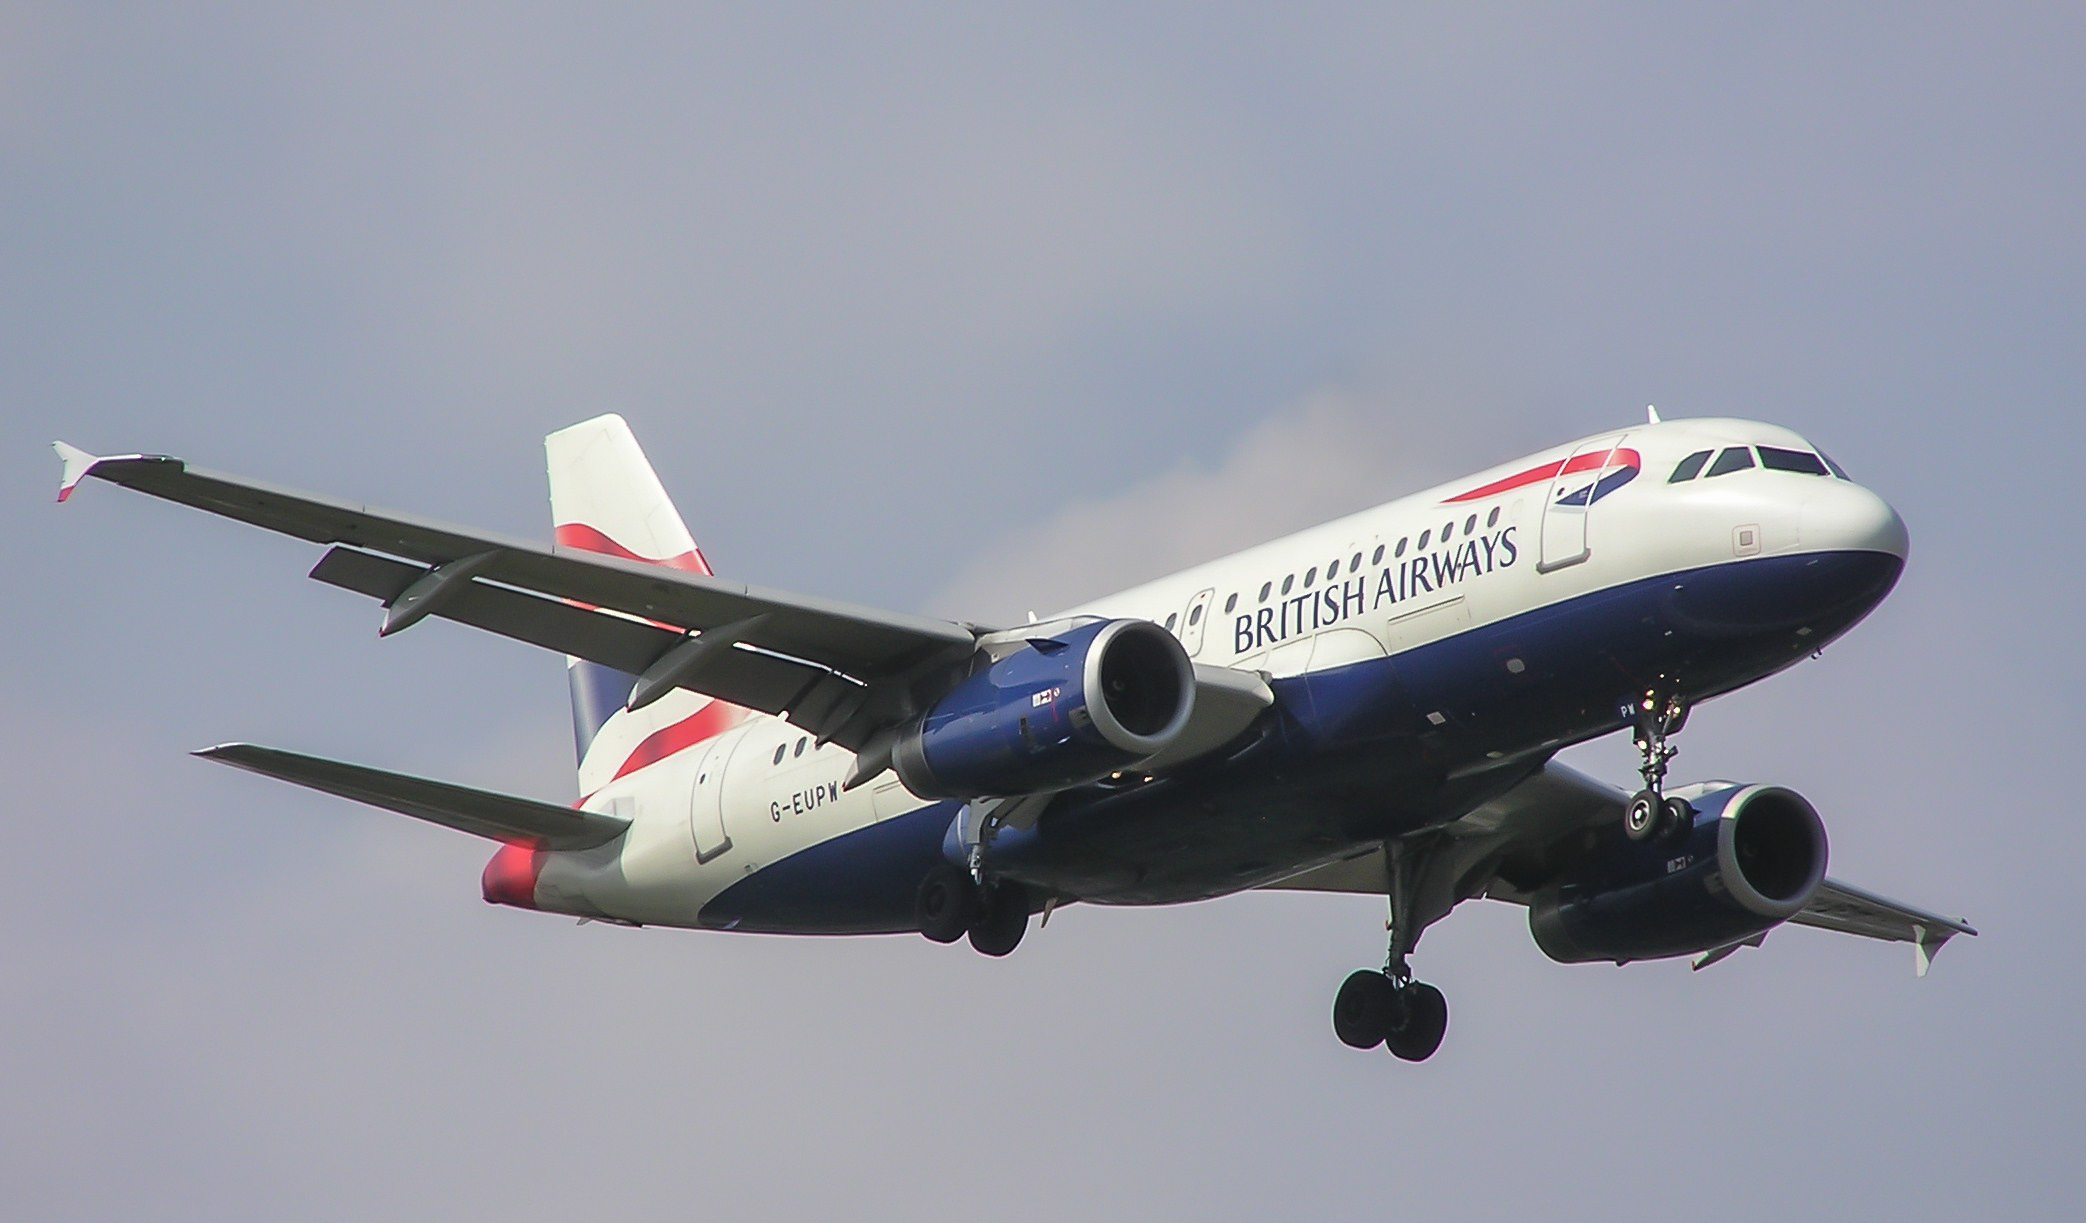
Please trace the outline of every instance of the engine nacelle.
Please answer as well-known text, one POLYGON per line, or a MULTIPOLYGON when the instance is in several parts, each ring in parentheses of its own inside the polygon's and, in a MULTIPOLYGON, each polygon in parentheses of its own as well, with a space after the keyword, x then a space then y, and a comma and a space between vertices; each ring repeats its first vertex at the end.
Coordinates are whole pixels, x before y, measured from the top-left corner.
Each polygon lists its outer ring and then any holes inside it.
POLYGON ((974 672, 899 736, 893 751, 894 768, 909 790, 924 798, 967 798, 1061 788, 1093 781, 1164 750, 1185 727, 1194 709, 1194 669, 1179 641, 1149 620, 1091 621, 1051 636, 1031 638, 997 659, 983 654, 974 672))
POLYGON ((1630 961, 1693 954, 1752 938, 1798 913, 1810 900, 1825 876, 1828 848, 1824 825, 1812 805, 1793 790, 1767 785, 1721 785, 1673 792, 1689 800, 1697 815, 1685 841, 1633 842, 1614 829, 1562 878, 1540 891, 1529 909, 1530 932, 1546 955, 1559 962, 1630 961))

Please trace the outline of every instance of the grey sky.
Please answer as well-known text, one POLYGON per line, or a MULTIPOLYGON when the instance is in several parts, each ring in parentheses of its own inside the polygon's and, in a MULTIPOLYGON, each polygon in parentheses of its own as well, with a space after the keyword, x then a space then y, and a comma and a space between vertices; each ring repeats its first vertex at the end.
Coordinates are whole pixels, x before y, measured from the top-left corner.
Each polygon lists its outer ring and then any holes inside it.
MULTIPOLYGON (((1378 1217, 2068 1217, 2084 1193, 2077 813, 2080 393, 2086 386, 2086 22, 2075 6, 1318 7, 1281 19, 1208 7, 594 12, 513 6, 126 9, 0 4, 0 468, 10 589, 0 661, 0 764, 14 781, 9 885, 0 891, 0 1215, 28 1218, 709 1217, 1378 1217), (1979 924, 1916 983, 1905 950, 1791 929, 1711 970, 1552 966, 1512 908, 1473 903, 1430 932, 1415 961, 1453 1008, 1443 1053, 1417 1068, 1338 1046, 1325 1016, 1341 976, 1382 956, 1380 902, 1259 895, 1166 911, 1065 910, 1005 962, 912 939, 802 941, 578 926, 479 902, 480 842, 186 759, 187 749, 240 737, 561 799, 573 784, 559 661, 445 624, 378 643, 372 607, 302 578, 315 550, 100 486, 56 510, 50 440, 149 451, 507 531, 547 534, 540 435, 604 408, 625 412, 719 568, 772 586, 981 619, 1062 604, 1569 437, 1637 419, 1648 401, 1670 415, 1750 414, 1806 432, 1906 515, 1915 553, 1896 596, 1825 658, 1696 714, 1676 771, 1790 783, 1826 814, 1836 875, 1979 924)), ((1624 780, 1625 752, 1597 743, 1573 761, 1624 780)))

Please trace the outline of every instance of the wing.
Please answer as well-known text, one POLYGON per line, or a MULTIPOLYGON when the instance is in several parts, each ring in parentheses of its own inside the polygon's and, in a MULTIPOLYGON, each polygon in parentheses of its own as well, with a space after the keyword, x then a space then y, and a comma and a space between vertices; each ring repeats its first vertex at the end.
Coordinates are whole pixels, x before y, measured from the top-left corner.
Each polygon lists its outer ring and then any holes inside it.
POLYGON ((1793 923, 1883 940, 1913 943, 1916 974, 1924 976, 1934 955, 1956 934, 1977 935, 1977 931, 1961 920, 1919 910, 1828 878, 1806 908, 1790 919, 1793 923))
POLYGON ((778 592, 627 560, 478 532, 195 468, 168 456, 97 457, 60 442, 65 471, 60 500, 90 477, 332 547, 311 576, 380 599, 389 610, 383 632, 398 631, 429 615, 452 619, 643 676, 639 689, 656 695, 681 686, 789 719, 855 751, 881 730, 915 711, 933 678, 975 651, 977 631, 971 626, 778 592))
POLYGON ((623 834, 628 822, 616 817, 249 744, 228 744, 196 751, 194 755, 501 842, 528 844, 552 850, 594 849, 623 834))
MULTIPOLYGON (((1629 797, 1626 792, 1552 761, 1514 787, 1439 830, 1446 843, 1437 895, 1421 900, 1436 913, 1477 894, 1524 905, 1541 881, 1550 846, 1587 828, 1620 821, 1629 797)), ((1978 933, 1964 921, 1920 910, 1829 878, 1791 923, 1878 939, 1913 943, 1916 973, 1923 976, 1937 951, 1954 935, 1978 933)), ((1382 850, 1373 849, 1267 886, 1273 890, 1300 890, 1385 895, 1388 883, 1382 850)), ((1747 942, 1716 948, 1696 958, 1696 968, 1708 967, 1744 945, 1757 945, 1763 935, 1747 942)))
MULTIPOLYGON (((1441 856, 1469 864, 1488 862, 1496 869, 1530 847, 1547 846, 1581 829, 1620 818, 1626 798, 1612 787, 1568 767, 1550 761, 1504 793, 1436 831, 1446 846, 1456 852, 1441 856)), ((1385 894, 1388 886, 1383 852, 1374 847, 1269 885, 1265 889, 1385 894)), ((1467 878, 1458 901, 1486 890, 1486 879, 1468 880, 1468 867, 1456 873, 1467 878)), ((1498 878, 1491 877, 1492 891, 1502 891, 1498 878)))

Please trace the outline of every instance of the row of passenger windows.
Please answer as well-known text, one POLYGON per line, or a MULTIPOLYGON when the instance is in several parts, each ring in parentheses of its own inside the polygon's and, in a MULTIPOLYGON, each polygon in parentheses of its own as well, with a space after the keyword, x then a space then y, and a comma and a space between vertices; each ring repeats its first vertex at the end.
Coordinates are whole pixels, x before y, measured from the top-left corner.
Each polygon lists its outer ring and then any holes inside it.
MULTIPOLYGON (((1364 554, 1357 551, 1343 563, 1338 557, 1323 567, 1323 579, 1331 582, 1344 572, 1351 575, 1364 568, 1364 554)), ((1414 542, 1410 537, 1402 537, 1392 546, 1378 544, 1368 559, 1368 565, 1381 565, 1388 553, 1393 559, 1404 557, 1414 542)), ((1313 565, 1302 574, 1301 587, 1310 590, 1320 579, 1321 569, 1313 565)), ((1439 542, 1445 544, 1457 536, 1457 524, 1453 520, 1443 525, 1439 533, 1439 542)), ((1281 579, 1280 593, 1286 597, 1298 586, 1298 576, 1292 573, 1281 579)), ((1276 584, 1271 580, 1261 586, 1256 601, 1265 604, 1275 594, 1276 584)), ((1189 628, 1197 626, 1202 619, 1203 607, 1199 602, 1189 610, 1186 623, 1189 628)), ((1417 537, 1417 550, 1425 550, 1435 541, 1436 533, 1431 528, 1417 537)), ((1469 536, 1478 530, 1478 515, 1472 513, 1461 525, 1462 535, 1469 536)), ((1225 614, 1234 614, 1242 595, 1235 592, 1227 596, 1223 608, 1225 614)), ((1496 528, 1501 516, 1501 508, 1495 506, 1485 518, 1485 529, 1496 528)), ((1180 621, 1180 612, 1167 615, 1163 626, 1171 632, 1180 621)))
POLYGON ((1755 454, 1757 450, 1759 468, 1820 476, 1835 476, 1844 480, 1849 478, 1839 466, 1822 453, 1765 446, 1754 447, 1736 446, 1723 449, 1711 463, 1712 450, 1698 451, 1681 460, 1669 478, 1669 484, 1694 480, 1708 463, 1707 478, 1756 467, 1755 454))
MULTIPOLYGON (((1455 537, 1456 525, 1452 519, 1441 528, 1439 542, 1445 544, 1455 537)), ((1402 558, 1408 550, 1409 537, 1401 537, 1390 551, 1392 558, 1402 558)), ((1311 589, 1320 572, 1315 565, 1304 573, 1302 583, 1304 589, 1311 589)), ((1325 567, 1325 577, 1329 582, 1341 574, 1340 562, 1337 558, 1325 567)), ((1386 545, 1378 544, 1368 562, 1372 565, 1382 564, 1386 554, 1386 545)), ((1435 534, 1431 528, 1417 537, 1417 550, 1427 549, 1435 534)), ((1463 535, 1475 534, 1479 517, 1473 513, 1462 525, 1463 535)), ((1286 597, 1295 587, 1296 575, 1292 574, 1282 578, 1280 590, 1286 597)), ((1347 573, 1357 572, 1363 567, 1362 554, 1356 551, 1348 563, 1347 573)), ((1275 584, 1271 581, 1262 585, 1257 600, 1263 603, 1269 601, 1275 584)), ((1486 518, 1486 530, 1496 527, 1501 514, 1500 507, 1494 507, 1486 518)), ((1232 611, 1239 596, 1234 594, 1227 600, 1226 611, 1232 611)))

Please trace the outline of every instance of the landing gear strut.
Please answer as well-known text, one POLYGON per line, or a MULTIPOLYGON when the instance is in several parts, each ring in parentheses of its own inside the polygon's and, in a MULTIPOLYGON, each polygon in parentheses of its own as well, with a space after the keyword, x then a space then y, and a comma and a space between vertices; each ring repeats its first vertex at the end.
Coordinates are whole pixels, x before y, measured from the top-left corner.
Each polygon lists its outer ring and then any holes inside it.
POLYGON ((1645 787, 1633 795, 1625 811, 1624 830, 1628 839, 1641 842, 1662 836, 1672 838, 1680 836, 1693 825, 1694 811, 1685 800, 1663 796, 1663 785, 1670 761, 1678 752, 1667 740, 1684 727, 1689 707, 1681 696, 1648 691, 1634 703, 1635 722, 1633 740, 1640 755, 1640 773, 1645 787))
POLYGON ((1384 1044, 1394 1056, 1407 1061, 1424 1061, 1438 1049, 1446 1032, 1448 1010, 1445 998, 1437 988, 1414 980, 1406 958, 1420 937, 1413 904, 1417 870, 1413 848, 1398 840, 1384 844, 1389 876, 1390 938, 1385 967, 1381 971, 1359 970, 1347 978, 1335 998, 1332 1023, 1340 1041, 1361 1050, 1384 1044))

